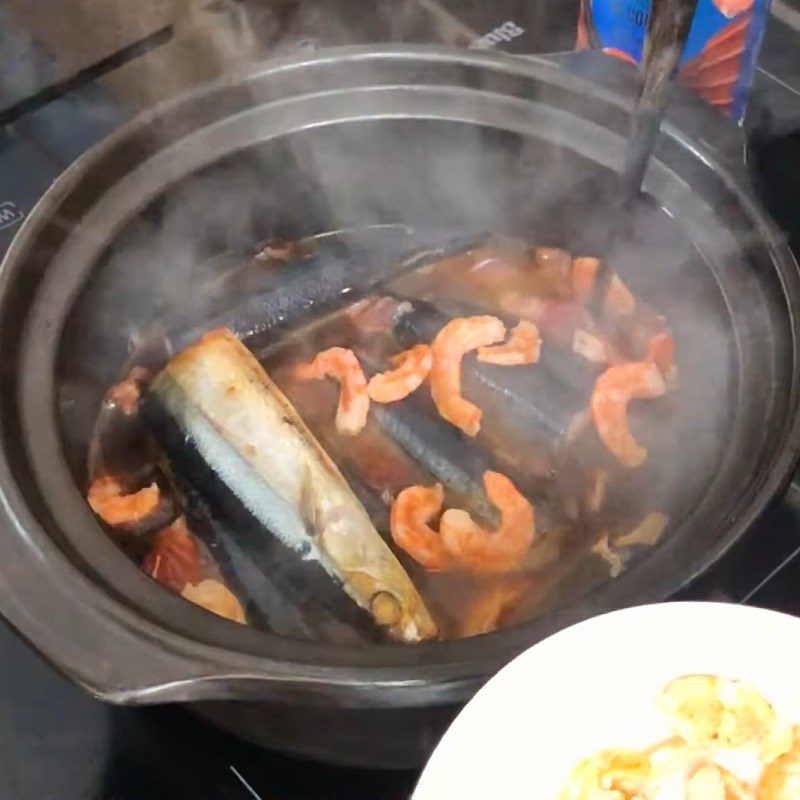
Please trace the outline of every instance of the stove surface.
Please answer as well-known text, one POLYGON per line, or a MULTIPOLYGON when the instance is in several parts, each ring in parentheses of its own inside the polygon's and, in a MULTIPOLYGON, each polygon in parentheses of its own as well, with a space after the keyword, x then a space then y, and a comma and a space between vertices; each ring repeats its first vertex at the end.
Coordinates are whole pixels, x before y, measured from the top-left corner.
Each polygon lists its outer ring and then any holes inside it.
MULTIPOLYGON (((513 53, 553 52, 572 48, 578 0, 538 4, 525 0, 409 0, 392 4, 381 0, 339 0, 335 2, 214 3, 202 7, 194 21, 212 28, 211 36, 224 56, 216 65, 192 59, 199 46, 193 32, 168 21, 75 75, 60 75, 47 55, 33 44, 23 29, 15 34, 0 8, 0 61, 25 58, 26 80, 10 83, 8 70, 0 71, 0 250, 4 251, 22 219, 54 177, 91 144, 103 138, 138 110, 230 65, 228 58, 251 59, 273 52, 341 43, 397 40, 497 46, 513 53)), ((0 800, 221 800, 331 798, 400 800, 409 796, 418 773, 354 770, 291 759, 252 747, 218 731, 180 707, 116 708, 97 702, 59 676, 0 621, 0 800)), ((796 48, 795 7, 778 1, 779 16, 769 30, 748 120, 754 178, 763 198, 798 254, 800 245, 800 65, 785 57, 786 47, 796 48)), ((761 522, 710 571, 677 598, 747 602, 800 615, 800 482, 766 512, 761 522)))

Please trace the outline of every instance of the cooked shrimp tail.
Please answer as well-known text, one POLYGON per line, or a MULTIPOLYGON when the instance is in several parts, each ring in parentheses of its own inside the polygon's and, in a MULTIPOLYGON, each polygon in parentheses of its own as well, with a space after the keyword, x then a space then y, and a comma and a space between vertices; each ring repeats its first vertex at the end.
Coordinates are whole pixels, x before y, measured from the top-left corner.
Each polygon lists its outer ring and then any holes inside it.
POLYGON ((126 493, 122 483, 115 477, 107 475, 96 478, 91 484, 87 493, 87 500, 94 513, 110 526, 131 533, 143 533, 163 525, 172 514, 172 505, 167 498, 163 497, 158 485, 154 482, 136 491, 126 493))
POLYGON ((300 365, 297 371, 298 377, 309 379, 320 379, 331 376, 340 382, 341 388, 339 403, 336 414, 336 428, 341 434, 354 435, 360 432, 365 426, 369 409, 369 397, 366 379, 358 360, 352 350, 340 347, 334 347, 319 353, 310 364, 300 365))
POLYGON ((461 362, 464 355, 480 347, 497 343, 505 337, 505 325, 498 318, 490 316, 478 316, 467 318, 456 318, 447 323, 437 334, 432 346, 433 364, 431 371, 431 391, 434 402, 442 417, 458 427, 469 436, 476 436, 480 428, 481 409, 461 396, 461 362))
POLYGON ((539 360, 541 345, 541 338, 535 324, 528 320, 521 320, 516 327, 512 329, 507 343, 490 346, 485 346, 478 348, 478 360, 482 362, 509 366, 535 363, 539 360))
POLYGON ((624 465, 631 468, 640 466, 647 458, 647 450, 637 443, 630 431, 627 416, 627 406, 631 399, 652 399, 663 395, 666 390, 665 382, 657 366, 651 362, 634 362, 612 366, 598 378, 590 401, 591 411, 599 437, 607 449, 624 465))
POLYGON ((673 337, 667 330, 657 332, 652 336, 648 343, 645 355, 645 360, 654 362, 665 377, 674 367, 675 357, 675 345, 673 337))
POLYGON ((465 510, 449 509, 442 516, 440 527, 441 536, 448 550, 461 566, 476 572, 505 572, 519 566, 535 539, 535 517, 533 507, 506 476, 489 470, 484 477, 484 484, 488 497, 501 513, 501 523, 496 531, 487 531, 476 523, 465 510))
POLYGON ((412 486, 405 489, 396 498, 391 511, 391 531, 394 542, 425 568, 431 571, 441 571, 449 568, 453 559, 444 544, 441 535, 432 529, 428 523, 441 511, 444 495, 442 484, 437 484, 432 487, 412 486))
POLYGON ((386 403, 395 402, 406 397, 417 389, 429 374, 433 361, 431 349, 428 345, 419 344, 391 358, 391 363, 396 366, 393 370, 374 375, 370 380, 367 387, 368 394, 373 401, 380 403, 386 403))

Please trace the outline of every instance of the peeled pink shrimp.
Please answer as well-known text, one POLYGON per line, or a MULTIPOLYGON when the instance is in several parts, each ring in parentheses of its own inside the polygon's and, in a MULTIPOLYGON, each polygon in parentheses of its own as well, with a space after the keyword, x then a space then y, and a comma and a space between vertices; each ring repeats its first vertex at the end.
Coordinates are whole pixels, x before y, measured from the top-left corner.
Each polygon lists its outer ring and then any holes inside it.
POLYGON ((487 531, 472 520, 468 512, 457 509, 448 509, 442 516, 440 523, 440 533, 447 549, 460 565, 476 572, 490 573, 508 571, 518 566, 533 543, 535 536, 535 516, 533 507, 508 478, 497 472, 487 471, 484 475, 484 486, 489 499, 500 511, 501 523, 496 531, 487 531))
POLYGON ((373 401, 381 403, 388 403, 400 400, 414 392, 422 383, 430 372, 433 360, 431 349, 427 344, 419 344, 394 356, 389 360, 396 368, 390 371, 374 375, 370 380, 367 387, 368 394, 373 401))
POLYGON ((480 428, 482 410, 461 396, 461 361, 465 354, 480 347, 497 343, 505 337, 506 329, 501 320, 492 316, 477 316, 468 318, 457 318, 450 321, 439 331, 432 344, 433 363, 430 375, 432 399, 442 417, 456 426, 470 436, 476 436, 480 428))
POLYGON ((334 347, 319 353, 310 364, 299 365, 296 372, 297 376, 302 379, 321 379, 325 377, 332 377, 340 381, 341 389, 335 423, 337 431, 343 434, 354 435, 360 432, 366 424, 370 401, 365 377, 361 366, 352 350, 339 347, 334 347))
POLYGON ((101 517, 107 524, 114 526, 124 525, 137 522, 151 514, 158 508, 160 501, 160 493, 158 485, 154 483, 130 494, 125 494, 122 486, 116 478, 105 474, 95 479, 90 486, 87 495, 87 500, 94 513, 101 517))
POLYGON ((590 403, 592 416, 599 436, 606 447, 623 465, 633 468, 641 465, 647 457, 647 450, 639 445, 630 432, 627 419, 627 405, 631 399, 651 399, 663 395, 666 390, 665 382, 657 366, 651 362, 633 362, 612 366, 597 379, 590 403))
POLYGON ((394 542, 424 567, 431 571, 443 571, 451 566, 452 558, 445 546, 442 537, 427 524, 441 510, 444 495, 442 485, 437 484, 432 487, 418 486, 410 486, 400 492, 392 506, 390 518, 390 527, 394 542))
POLYGON ((498 345, 478 347, 478 361, 500 365, 513 365, 532 364, 539 360, 541 345, 541 338, 535 324, 528 320, 521 320, 516 327, 511 330, 508 342, 498 345))
POLYGON ((675 360, 675 346, 674 339, 668 331, 660 331, 652 336, 648 344, 646 353, 645 360, 651 361, 657 365, 662 374, 666 375, 674 368, 675 360))

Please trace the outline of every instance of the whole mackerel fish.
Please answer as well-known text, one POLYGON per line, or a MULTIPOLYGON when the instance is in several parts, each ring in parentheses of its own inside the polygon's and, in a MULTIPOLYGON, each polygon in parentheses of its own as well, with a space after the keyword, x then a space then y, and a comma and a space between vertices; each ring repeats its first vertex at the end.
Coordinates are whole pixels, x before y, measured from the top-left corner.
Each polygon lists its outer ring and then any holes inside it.
POLYGON ((262 366, 229 329, 212 330, 173 358, 152 382, 144 411, 174 470, 190 481, 205 498, 210 508, 231 522, 210 546, 212 552, 229 549, 246 558, 300 606, 310 611, 316 609, 347 625, 358 626, 365 621, 386 631, 391 639, 411 643, 436 637, 437 626, 407 573, 372 524, 370 517, 339 471, 262 366))

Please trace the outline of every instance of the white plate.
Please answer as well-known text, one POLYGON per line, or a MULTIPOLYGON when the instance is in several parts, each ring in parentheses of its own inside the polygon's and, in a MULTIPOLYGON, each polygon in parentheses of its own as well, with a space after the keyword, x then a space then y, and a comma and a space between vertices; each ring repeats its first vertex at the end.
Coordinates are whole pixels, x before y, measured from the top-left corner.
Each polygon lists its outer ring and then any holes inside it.
POLYGON ((669 729, 655 707, 656 696, 669 680, 686 674, 703 673, 747 681, 763 693, 780 714, 800 723, 800 618, 760 609, 717 603, 670 603, 627 609, 597 617, 555 634, 517 657, 482 688, 453 723, 434 752, 419 781, 412 800, 555 800, 574 764, 598 750, 615 746, 641 748, 669 735, 669 729))

